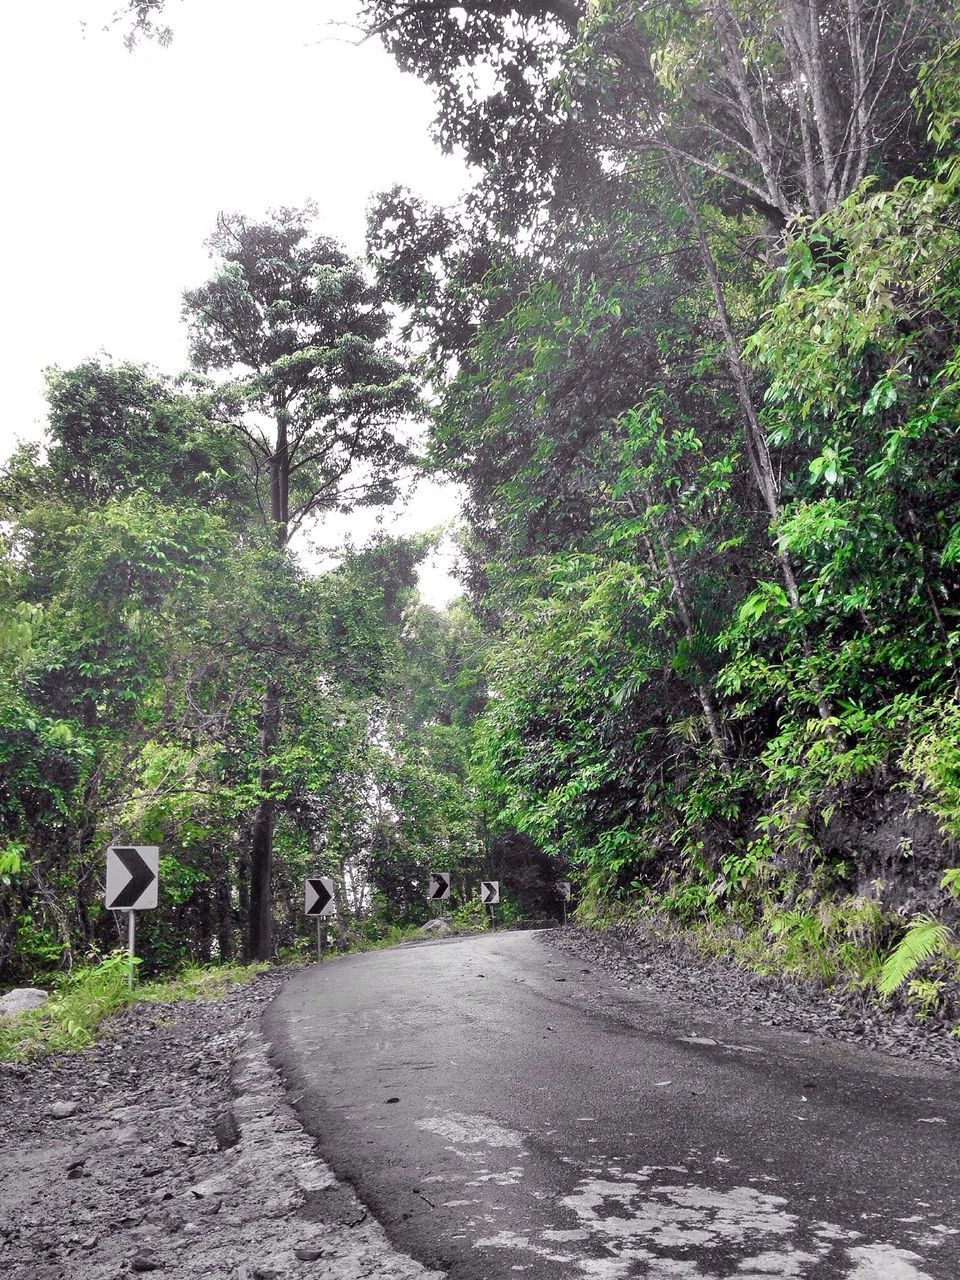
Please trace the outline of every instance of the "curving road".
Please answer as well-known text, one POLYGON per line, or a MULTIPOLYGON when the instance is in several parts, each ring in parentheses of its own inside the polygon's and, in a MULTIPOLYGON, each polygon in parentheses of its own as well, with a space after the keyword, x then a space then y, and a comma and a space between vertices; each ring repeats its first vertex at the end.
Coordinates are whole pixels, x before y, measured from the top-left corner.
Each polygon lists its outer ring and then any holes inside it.
POLYGON ((954 1076, 788 1032, 761 1031, 674 1010, 653 991, 635 992, 555 949, 538 933, 506 933, 412 945, 329 961, 290 979, 266 1014, 265 1026, 304 1124, 337 1174, 351 1182, 399 1247, 457 1279, 611 1280, 960 1280, 960 1100, 954 1076))

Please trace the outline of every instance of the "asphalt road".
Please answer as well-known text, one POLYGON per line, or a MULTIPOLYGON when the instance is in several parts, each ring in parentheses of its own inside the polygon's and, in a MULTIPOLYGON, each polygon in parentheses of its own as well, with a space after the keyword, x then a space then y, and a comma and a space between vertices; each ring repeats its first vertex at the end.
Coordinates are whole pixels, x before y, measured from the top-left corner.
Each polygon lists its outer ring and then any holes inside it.
POLYGON ((265 1026, 302 1119, 337 1174, 351 1182, 400 1248, 460 1280, 644 1277, 656 1280, 960 1280, 960 1099, 956 1077, 798 1034, 740 1027, 723 1018, 674 1011, 658 992, 633 990, 556 950, 539 934, 507 933, 415 945, 328 961, 290 979, 266 1013, 265 1026))

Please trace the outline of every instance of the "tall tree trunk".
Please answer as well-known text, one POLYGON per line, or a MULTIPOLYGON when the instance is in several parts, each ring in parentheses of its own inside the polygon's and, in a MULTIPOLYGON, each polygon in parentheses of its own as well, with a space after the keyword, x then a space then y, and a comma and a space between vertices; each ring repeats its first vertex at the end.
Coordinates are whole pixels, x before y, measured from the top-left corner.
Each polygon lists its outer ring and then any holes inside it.
MULTIPOLYGON (((717 311, 727 361, 743 414, 746 450, 750 468, 769 514, 773 528, 776 552, 788 600, 793 609, 800 610, 801 603, 798 585, 790 556, 779 535, 781 514, 779 484, 764 431, 761 425, 733 326, 718 268, 685 171, 667 147, 663 151, 664 158, 677 189, 681 204, 691 224, 717 311)), ((832 719, 832 710, 824 695, 818 679, 811 675, 819 716, 824 722, 832 719)), ((814 653, 805 630, 802 643, 805 655, 811 661, 814 653)))
POLYGON ((219 960, 224 963, 233 960, 234 951, 233 924, 232 918, 230 877, 228 866, 224 865, 222 871, 218 876, 216 890, 216 929, 219 960))
POLYGON ((210 963, 212 950, 213 916, 213 897, 216 890, 208 883, 200 887, 198 895, 196 915, 197 923, 196 956, 199 962, 205 965, 210 963))
POLYGON ((238 905, 237 920, 240 936, 243 941, 242 951, 245 957, 247 953, 247 945, 249 933, 250 904, 250 894, 249 851, 247 847, 242 853, 238 861, 237 872, 238 905))
MULTIPOLYGON (((273 760, 279 741, 282 717, 282 685, 271 680, 264 693, 261 711, 259 799, 251 827, 250 866, 250 895, 246 957, 250 960, 266 960, 271 958, 273 949, 272 888, 273 848, 276 802, 273 792, 276 776, 273 760)), ((279 550, 286 548, 289 534, 288 486, 289 476, 288 412, 279 402, 276 406, 277 446, 270 460, 270 517, 279 550)))
POLYGON ((281 708, 281 686, 271 681, 266 688, 262 703, 261 718, 259 791, 261 796, 253 818, 251 833, 247 960, 267 960, 271 958, 273 946, 272 909, 272 884, 273 840, 276 804, 273 792, 276 775, 272 761, 279 739, 281 708))

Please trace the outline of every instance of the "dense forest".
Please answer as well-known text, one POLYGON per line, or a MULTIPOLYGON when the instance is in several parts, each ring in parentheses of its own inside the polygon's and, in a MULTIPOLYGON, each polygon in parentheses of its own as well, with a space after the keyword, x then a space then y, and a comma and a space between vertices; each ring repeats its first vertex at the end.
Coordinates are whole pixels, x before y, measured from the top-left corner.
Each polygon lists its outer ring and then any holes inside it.
MULTIPOLYGON (((352 261, 303 210, 223 215, 211 240, 211 277, 183 296, 193 364, 177 376, 100 361, 48 372, 48 439, 14 453, 0 478, 0 964, 10 980, 46 973, 118 944, 117 922, 102 907, 103 848, 113 841, 160 845, 164 907, 143 924, 149 963, 269 956, 310 936, 301 915, 304 874, 333 875, 345 943, 425 920, 428 870, 454 871, 464 920, 482 921, 469 892, 479 874, 501 878, 507 920, 557 914, 556 878, 573 879, 583 921, 644 912, 695 931, 702 945, 809 977, 899 993, 922 1015, 953 1008, 960 980, 960 392, 960 22, 935 0, 708 0, 700 6, 632 0, 360 0, 357 39, 376 39, 435 92, 437 143, 466 155, 476 182, 457 209, 434 208, 402 188, 372 199, 366 262, 352 261), (315 570, 298 550, 332 512, 389 505, 418 471, 456 480, 465 496, 460 542, 464 596, 440 611, 418 597, 417 568, 436 540, 380 537, 315 570)), ((176 33, 176 9, 141 0, 127 14, 130 41, 176 33)))

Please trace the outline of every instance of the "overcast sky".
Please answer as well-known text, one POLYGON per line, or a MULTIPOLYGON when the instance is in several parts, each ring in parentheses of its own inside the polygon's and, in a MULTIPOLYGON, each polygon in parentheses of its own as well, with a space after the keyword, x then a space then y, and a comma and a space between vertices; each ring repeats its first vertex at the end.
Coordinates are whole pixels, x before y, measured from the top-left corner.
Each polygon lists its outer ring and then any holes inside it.
MULTIPOLYGON (((221 209, 260 215, 272 206, 317 203, 322 228, 357 253, 363 250, 366 206, 371 195, 399 182, 438 202, 453 201, 468 179, 459 159, 443 156, 430 139, 431 97, 423 85, 400 73, 378 43, 356 47, 349 32, 331 28, 329 20, 353 16, 350 0, 168 0, 175 41, 167 49, 144 43, 128 54, 119 31, 102 28, 121 0, 36 0, 6 7, 0 63, 0 99, 5 127, 3 170, 7 195, 0 205, 0 232, 6 256, 0 343, 4 367, 0 454, 5 457, 18 437, 36 438, 43 430, 42 370, 49 365, 69 366, 101 351, 175 373, 186 364, 180 293, 208 276, 210 264, 203 246, 221 209)), ((456 506, 450 492, 424 488, 398 527, 426 527, 452 515, 456 506)), ((438 564, 422 585, 437 600, 448 594, 438 564)), ((355 535, 365 537, 367 525, 357 521, 355 535)))

